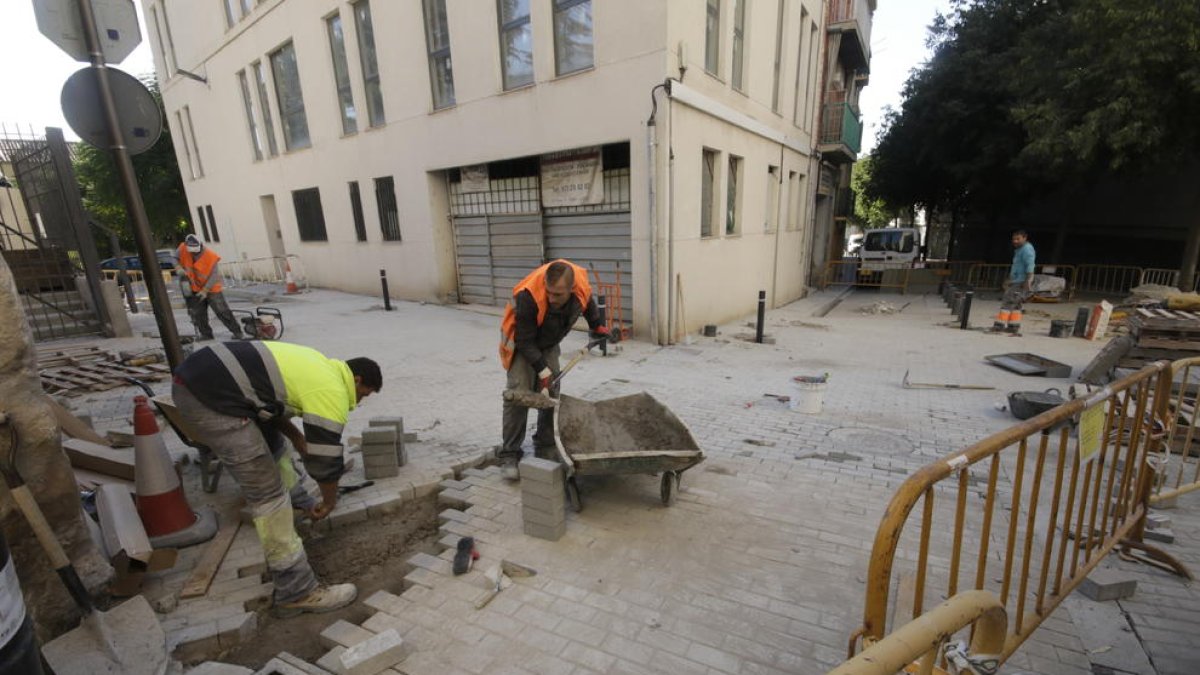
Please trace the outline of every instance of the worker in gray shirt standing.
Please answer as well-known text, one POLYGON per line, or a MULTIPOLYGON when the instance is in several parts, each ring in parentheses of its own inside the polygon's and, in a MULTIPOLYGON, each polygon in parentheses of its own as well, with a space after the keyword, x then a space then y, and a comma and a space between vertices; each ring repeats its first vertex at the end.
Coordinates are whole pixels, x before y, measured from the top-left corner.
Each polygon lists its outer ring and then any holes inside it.
POLYGON ((1019 336, 1021 322, 1023 317, 1022 310, 1023 303, 1032 295, 1032 286, 1036 261, 1036 254, 1033 245, 1028 242, 1027 231, 1017 230, 1012 233, 1012 244, 1014 248, 1013 259, 1009 275, 1006 281, 1001 307, 996 317, 992 328, 992 332, 1005 332, 1019 336))

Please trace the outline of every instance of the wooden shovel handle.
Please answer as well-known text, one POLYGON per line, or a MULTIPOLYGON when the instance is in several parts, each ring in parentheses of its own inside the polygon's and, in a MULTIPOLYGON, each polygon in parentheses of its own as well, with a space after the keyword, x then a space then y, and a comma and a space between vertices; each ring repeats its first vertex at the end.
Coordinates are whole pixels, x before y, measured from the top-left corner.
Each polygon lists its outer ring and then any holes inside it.
POLYGON ((22 484, 10 490, 14 500, 33 530, 35 535, 76 604, 86 613, 91 612, 94 608, 91 598, 65 552, 53 532, 41 509, 26 485, 22 484))

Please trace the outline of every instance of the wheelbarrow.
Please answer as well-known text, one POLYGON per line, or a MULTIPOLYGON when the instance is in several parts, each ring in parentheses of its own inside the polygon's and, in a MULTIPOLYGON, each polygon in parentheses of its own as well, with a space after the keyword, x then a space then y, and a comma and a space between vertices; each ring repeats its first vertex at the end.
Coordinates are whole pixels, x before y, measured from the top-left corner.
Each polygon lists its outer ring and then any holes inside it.
POLYGON ((554 409, 555 443, 560 460, 565 468, 567 498, 575 512, 583 508, 576 477, 589 475, 660 474, 660 495, 664 506, 671 506, 678 492, 681 474, 704 460, 704 455, 690 431, 668 408, 646 392, 594 402, 563 395, 554 409))

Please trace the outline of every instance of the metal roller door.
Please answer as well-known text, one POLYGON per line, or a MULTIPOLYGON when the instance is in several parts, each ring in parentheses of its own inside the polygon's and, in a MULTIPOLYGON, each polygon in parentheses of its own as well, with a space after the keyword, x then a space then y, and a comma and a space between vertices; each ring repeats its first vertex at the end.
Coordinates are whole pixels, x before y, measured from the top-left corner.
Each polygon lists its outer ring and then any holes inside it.
POLYGON ((487 216, 455 216, 453 220, 459 287, 459 295, 462 302, 477 304, 494 304, 493 282, 487 216))
POLYGON ((510 297, 512 288, 532 270, 542 264, 543 250, 543 236, 540 214, 522 214, 518 215, 458 216, 453 218, 460 297, 464 302, 502 306, 510 297))
POLYGON ((632 295, 631 228, 630 212, 557 215, 544 216, 546 251, 547 260, 564 258, 595 272, 590 276, 593 282, 596 278, 605 283, 616 283, 618 266, 620 270, 621 292, 625 322, 631 321, 632 295))

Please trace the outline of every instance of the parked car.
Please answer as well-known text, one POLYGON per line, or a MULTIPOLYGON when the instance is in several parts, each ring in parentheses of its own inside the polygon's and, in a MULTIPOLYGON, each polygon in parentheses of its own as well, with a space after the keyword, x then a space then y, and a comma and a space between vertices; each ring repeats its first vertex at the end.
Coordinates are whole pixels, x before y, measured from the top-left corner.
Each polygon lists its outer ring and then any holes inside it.
MULTIPOLYGON (((159 249, 156 251, 159 267, 164 270, 173 271, 175 267, 175 261, 173 257, 174 251, 171 249, 159 249)), ((128 255, 123 257, 125 262, 126 268, 130 270, 138 270, 142 269, 140 257, 136 255, 128 255)), ((101 270, 118 270, 118 259, 114 257, 102 260, 99 265, 101 270)))

